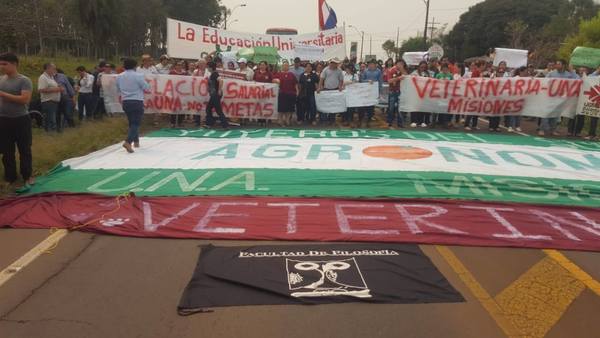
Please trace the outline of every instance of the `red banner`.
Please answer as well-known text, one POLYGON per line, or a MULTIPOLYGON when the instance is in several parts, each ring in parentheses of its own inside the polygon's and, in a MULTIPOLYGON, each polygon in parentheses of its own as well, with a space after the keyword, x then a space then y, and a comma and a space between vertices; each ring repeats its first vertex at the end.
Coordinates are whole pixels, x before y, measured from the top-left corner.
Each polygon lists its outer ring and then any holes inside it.
POLYGON ((108 196, 72 194, 44 194, 0 201, 0 225, 16 228, 66 228, 81 227, 81 230, 125 236, 208 239, 327 241, 358 241, 538 248, 546 248, 600 251, 600 209, 590 208, 476 202, 472 201, 407 199, 364 200, 342 199, 234 197, 170 197, 148 198, 133 197, 119 200, 108 196))

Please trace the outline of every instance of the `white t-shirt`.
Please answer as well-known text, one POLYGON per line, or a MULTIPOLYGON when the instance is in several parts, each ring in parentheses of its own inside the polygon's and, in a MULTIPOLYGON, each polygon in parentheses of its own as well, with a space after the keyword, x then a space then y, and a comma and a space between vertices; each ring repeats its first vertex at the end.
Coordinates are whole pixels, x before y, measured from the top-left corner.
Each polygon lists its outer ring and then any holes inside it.
POLYGON ((245 70, 241 70, 240 68, 240 72, 242 72, 246 74, 246 80, 249 81, 253 81, 254 77, 254 72, 251 68, 247 67, 246 68, 245 70))
POLYGON ((80 87, 79 92, 80 94, 92 93, 93 89, 94 81, 94 76, 91 74, 87 73, 84 77, 80 79, 78 83, 80 87))
POLYGON ((171 65, 167 64, 168 65, 162 65, 164 64, 160 63, 155 67, 158 74, 168 75, 169 74, 171 69, 171 65))
MULTIPOLYGON (((38 90, 48 89, 55 88, 59 88, 59 84, 50 76, 45 72, 38 78, 38 90)), ((51 101, 56 102, 60 102, 61 92, 45 93, 40 92, 40 96, 41 102, 46 102, 51 101)))
POLYGON ((137 73, 141 73, 145 75, 154 74, 159 74, 158 71, 155 66, 151 66, 147 68, 142 67, 138 67, 136 71, 137 73))

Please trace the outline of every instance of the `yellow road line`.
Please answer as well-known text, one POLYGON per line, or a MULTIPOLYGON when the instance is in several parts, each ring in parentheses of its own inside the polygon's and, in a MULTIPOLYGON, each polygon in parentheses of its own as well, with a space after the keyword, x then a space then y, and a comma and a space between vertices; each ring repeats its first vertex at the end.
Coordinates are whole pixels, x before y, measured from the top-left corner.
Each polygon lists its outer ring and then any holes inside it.
POLYGON ((505 315, 521 333, 528 337, 543 338, 556 324, 574 301, 584 291, 586 286, 558 263, 549 257, 545 257, 519 277, 495 297, 495 301, 502 309, 505 315))
POLYGON ((543 250, 545 254, 555 261, 561 266, 572 274, 576 279, 580 281, 592 291, 597 295, 600 296, 600 283, 587 273, 578 266, 572 262, 565 256, 557 250, 543 250))
POLYGON ((451 250, 447 247, 443 246, 435 246, 436 249, 459 277, 462 281, 478 300, 502 330, 508 337, 522 337, 524 336, 514 325, 496 301, 488 293, 476 279, 473 275, 451 250))
POLYGON ((0 287, 3 285, 14 276, 22 269, 28 265, 45 252, 53 247, 63 238, 68 234, 68 230, 61 229, 54 232, 49 236, 6 268, 0 272, 0 287))

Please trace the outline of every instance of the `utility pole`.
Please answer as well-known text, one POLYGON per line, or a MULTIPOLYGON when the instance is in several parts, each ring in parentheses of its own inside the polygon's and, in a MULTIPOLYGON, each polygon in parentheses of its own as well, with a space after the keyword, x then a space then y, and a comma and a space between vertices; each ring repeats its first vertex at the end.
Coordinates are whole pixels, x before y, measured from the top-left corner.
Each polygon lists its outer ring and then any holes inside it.
POLYGON ((397 28, 396 46, 396 60, 398 60, 400 56, 399 53, 400 53, 399 49, 400 49, 399 43, 400 27, 397 28))
POLYGON ((431 24, 430 22, 430 28, 429 26, 431 36, 430 41, 432 42, 434 37, 434 33, 437 29, 437 25, 441 24, 440 23, 435 21, 435 16, 432 20, 431 24))
POLYGON ((360 60, 363 61, 363 54, 364 38, 364 31, 361 31, 361 47, 360 56, 360 60))
POLYGON ((425 20, 424 37, 423 35, 424 43, 424 49, 427 45, 428 28, 429 20, 430 2, 430 0, 423 0, 426 6, 426 16, 425 20))
POLYGON ((372 35, 370 35, 370 48, 369 53, 372 57, 372 35))

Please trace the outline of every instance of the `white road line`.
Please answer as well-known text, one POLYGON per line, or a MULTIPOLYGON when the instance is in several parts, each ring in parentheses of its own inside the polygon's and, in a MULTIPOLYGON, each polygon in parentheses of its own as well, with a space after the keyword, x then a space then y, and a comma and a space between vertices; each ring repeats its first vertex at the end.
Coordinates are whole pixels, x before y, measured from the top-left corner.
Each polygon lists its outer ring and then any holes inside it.
POLYGON ((53 247, 63 238, 68 234, 68 230, 62 229, 56 231, 49 236, 6 268, 0 272, 0 288, 2 286, 24 268, 45 252, 53 247))

